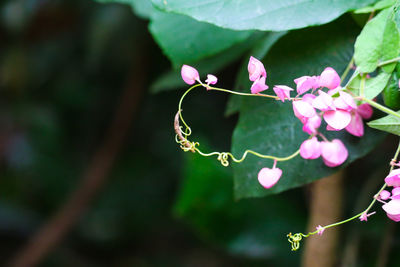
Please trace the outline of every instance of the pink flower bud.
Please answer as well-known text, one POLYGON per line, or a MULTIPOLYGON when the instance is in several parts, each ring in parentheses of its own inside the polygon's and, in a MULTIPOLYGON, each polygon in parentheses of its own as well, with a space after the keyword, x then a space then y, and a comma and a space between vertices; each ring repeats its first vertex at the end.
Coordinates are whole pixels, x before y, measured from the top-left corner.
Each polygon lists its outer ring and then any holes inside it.
POLYGON ((208 85, 212 84, 213 85, 217 83, 217 77, 211 74, 207 74, 207 79, 205 81, 207 84, 208 85))
POLYGON ((297 86, 297 92, 298 94, 302 94, 306 92, 311 89, 315 89, 319 87, 318 84, 318 77, 316 76, 303 76, 294 80, 297 86))
POLYGON ((340 78, 336 71, 332 68, 331 67, 327 67, 321 74, 319 80, 319 86, 321 87, 325 87, 329 89, 333 89, 337 88, 340 84, 340 78))
POLYGON ((273 89, 276 94, 283 103, 286 97, 286 99, 290 99, 290 91, 293 91, 293 89, 287 86, 283 85, 275 85, 273 89))
POLYGON ((307 102, 300 100, 296 101, 293 101, 293 108, 295 116, 303 122, 301 123, 305 123, 306 122, 308 118, 314 117, 316 114, 315 109, 307 102))
POLYGON ((316 136, 312 138, 304 141, 300 147, 300 155, 305 159, 315 159, 321 156, 321 145, 316 136))
MULTIPOLYGON (((248 67, 249 76, 249 80, 254 82, 255 81, 261 76, 265 78, 267 77, 266 71, 262 62, 255 58, 251 56, 249 60, 248 67)), ((265 84, 265 80, 264 78, 264 82, 265 84)))
POLYGON ((325 230, 325 228, 320 225, 319 224, 316 228, 317 232, 317 234, 321 236, 324 232, 325 230))
POLYGON ((385 183, 389 186, 398 187, 400 187, 400 169, 395 169, 394 171, 393 169, 385 179, 385 183))
POLYGON ((278 168, 275 167, 271 169, 269 168, 263 168, 259 171, 258 176, 258 180, 259 182, 263 187, 268 189, 274 186, 279 180, 282 174, 282 170, 278 168))
POLYGON ((255 80, 251 87, 251 92, 252 94, 256 94, 261 92, 269 88, 265 83, 265 77, 260 77, 259 79, 255 80))
POLYGON ((184 82, 190 85, 194 84, 197 81, 195 80, 199 80, 199 75, 198 71, 194 68, 190 66, 186 65, 183 65, 181 69, 181 75, 184 82))
POLYGON ((335 139, 330 142, 325 141, 321 142, 321 153, 324 163, 329 167, 335 167, 340 165, 346 160, 348 156, 348 152, 346 148, 342 142, 338 139, 335 139))
POLYGON ((379 196, 381 200, 386 200, 390 198, 391 194, 390 192, 386 190, 382 190, 379 196))
POLYGON ((333 99, 331 96, 324 92, 320 90, 318 91, 319 95, 313 101, 312 103, 313 107, 322 111, 335 110, 337 110, 336 109, 333 103, 333 99))
POLYGON ((367 103, 364 103, 357 107, 357 111, 363 119, 368 119, 372 117, 373 111, 372 107, 367 103))
POLYGON ((349 124, 351 120, 351 116, 350 112, 338 109, 339 110, 336 110, 326 111, 323 116, 324 119, 328 125, 334 129, 338 130, 342 130, 343 129, 349 124))
POLYGON ((396 222, 399 222, 400 220, 400 199, 394 199, 390 201, 382 206, 382 207, 387 214, 388 217, 392 220, 396 222))
POLYGON ((361 117, 358 113, 353 111, 351 114, 351 119, 350 123, 345 127, 346 131, 355 136, 360 137, 364 135, 364 126, 363 121, 361 117))
POLYGON ((307 119, 303 126, 302 130, 307 133, 311 135, 317 133, 317 129, 320 127, 321 123, 321 117, 318 115, 316 115, 312 117, 307 119))

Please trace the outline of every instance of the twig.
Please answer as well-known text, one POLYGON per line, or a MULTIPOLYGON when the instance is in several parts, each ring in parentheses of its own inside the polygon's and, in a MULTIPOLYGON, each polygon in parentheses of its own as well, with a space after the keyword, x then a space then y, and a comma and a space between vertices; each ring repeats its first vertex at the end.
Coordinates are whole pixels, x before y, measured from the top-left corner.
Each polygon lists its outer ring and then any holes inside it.
POLYGON ((124 139, 128 132, 141 95, 144 87, 144 73, 138 73, 138 70, 144 70, 148 66, 143 66, 143 62, 148 62, 140 58, 136 58, 132 66, 127 84, 121 96, 120 103, 116 111, 115 116, 108 130, 103 143, 96 152, 82 177, 81 183, 77 187, 66 202, 54 216, 46 223, 42 227, 14 257, 7 266, 18 267, 36 266, 64 237, 89 207, 92 201, 106 182, 116 157, 121 149, 124 139))

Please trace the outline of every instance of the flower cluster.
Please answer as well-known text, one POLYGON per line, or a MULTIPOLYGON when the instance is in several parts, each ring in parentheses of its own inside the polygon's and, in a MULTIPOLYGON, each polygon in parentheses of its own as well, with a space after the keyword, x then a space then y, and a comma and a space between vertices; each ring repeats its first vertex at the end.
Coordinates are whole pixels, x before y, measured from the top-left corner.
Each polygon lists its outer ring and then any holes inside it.
MULTIPOLYGON (((303 76, 293 80, 296 85, 297 96, 291 99, 290 94, 293 89, 285 85, 277 85, 272 88, 280 101, 292 100, 294 114, 303 124, 302 130, 310 135, 310 138, 304 141, 300 147, 300 155, 305 159, 314 159, 322 157, 324 164, 330 167, 335 167, 341 165, 348 158, 348 152, 342 141, 338 139, 328 140, 319 130, 323 120, 326 122, 328 131, 339 131, 344 129, 351 134, 355 136, 360 137, 364 135, 364 130, 363 119, 369 119, 372 115, 372 108, 367 104, 357 105, 353 97, 348 93, 343 90, 340 86, 341 79, 335 70, 329 66, 318 76, 303 76), (322 139, 320 142, 318 136, 322 139)), ((251 94, 257 94, 268 89, 265 80, 267 76, 266 71, 262 63, 254 57, 250 57, 248 68, 250 81, 254 81, 251 87, 251 94)), ((276 184, 282 174, 281 170, 276 168, 276 161, 272 169, 264 168, 258 173, 258 180, 263 187, 269 188, 276 184)))

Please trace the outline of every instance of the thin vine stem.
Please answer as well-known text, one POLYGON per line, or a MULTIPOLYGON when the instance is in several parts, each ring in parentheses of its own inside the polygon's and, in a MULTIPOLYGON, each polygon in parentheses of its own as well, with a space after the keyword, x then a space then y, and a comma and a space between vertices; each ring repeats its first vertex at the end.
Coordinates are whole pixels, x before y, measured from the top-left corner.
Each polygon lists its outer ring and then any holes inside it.
POLYGON ((369 104, 377 109, 381 110, 381 111, 394 116, 400 118, 400 114, 378 103, 372 100, 366 98, 362 96, 360 96, 359 99, 369 104))

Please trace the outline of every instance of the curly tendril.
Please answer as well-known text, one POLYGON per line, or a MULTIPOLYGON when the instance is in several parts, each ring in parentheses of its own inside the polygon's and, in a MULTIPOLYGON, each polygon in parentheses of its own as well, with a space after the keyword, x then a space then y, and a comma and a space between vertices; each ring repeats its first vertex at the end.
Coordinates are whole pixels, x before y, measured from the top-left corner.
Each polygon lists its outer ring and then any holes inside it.
POLYGON ((192 133, 192 131, 188 124, 184 121, 182 114, 182 104, 183 100, 188 93, 195 88, 201 86, 205 87, 209 90, 213 90, 245 96, 257 96, 271 98, 277 98, 277 97, 268 95, 260 94, 249 94, 231 91, 225 89, 212 87, 201 84, 196 84, 188 89, 182 96, 179 102, 178 109, 174 119, 174 129, 176 134, 175 139, 178 144, 179 144, 181 149, 185 152, 199 153, 201 155, 206 157, 213 156, 217 156, 217 160, 221 163, 221 165, 226 167, 229 166, 229 159, 236 163, 240 163, 244 161, 249 154, 251 154, 260 158, 271 159, 277 161, 286 161, 291 159, 295 157, 299 154, 300 150, 295 151, 294 153, 286 157, 278 157, 270 155, 265 155, 252 150, 246 150, 240 158, 236 158, 232 153, 228 152, 217 152, 205 153, 201 151, 198 147, 200 145, 199 142, 190 141, 188 138, 192 133), (182 122, 183 126, 180 126, 182 122))

